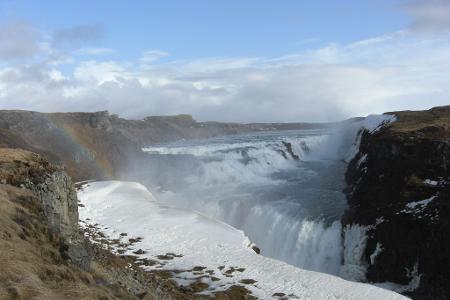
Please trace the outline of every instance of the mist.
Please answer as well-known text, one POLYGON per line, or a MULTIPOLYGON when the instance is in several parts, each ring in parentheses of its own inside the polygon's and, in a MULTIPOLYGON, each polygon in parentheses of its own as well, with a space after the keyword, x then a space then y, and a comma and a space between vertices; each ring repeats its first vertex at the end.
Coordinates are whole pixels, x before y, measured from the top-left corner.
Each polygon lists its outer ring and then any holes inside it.
MULTIPOLYGON (((344 190, 346 186, 345 175, 347 164, 355 155, 359 146, 359 138, 363 130, 374 131, 379 125, 393 120, 393 116, 372 116, 362 119, 321 128, 302 130, 253 132, 193 140, 182 140, 149 145, 143 148, 146 158, 133 171, 123 175, 123 179, 141 182, 147 186, 160 204, 196 212, 213 219, 221 221, 243 231, 260 250, 263 255, 275 258, 304 269, 327 273, 358 281, 363 280, 358 270, 364 262, 346 263, 344 258, 346 251, 355 251, 344 247, 344 238, 340 220, 347 206, 344 190)), ((354 239, 355 246, 360 242, 354 239)))

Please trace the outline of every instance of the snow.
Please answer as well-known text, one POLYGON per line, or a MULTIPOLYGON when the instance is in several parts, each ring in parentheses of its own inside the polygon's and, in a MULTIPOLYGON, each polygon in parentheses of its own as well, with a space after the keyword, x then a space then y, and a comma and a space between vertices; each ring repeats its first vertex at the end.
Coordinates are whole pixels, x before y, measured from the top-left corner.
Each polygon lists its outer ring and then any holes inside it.
MULTIPOLYGON (((178 284, 187 285, 193 282, 203 274, 202 281, 209 284, 208 293, 223 290, 234 284, 244 285, 256 296, 262 299, 270 299, 274 293, 283 293, 297 299, 407 299, 401 295, 371 285, 347 281, 335 276, 303 270, 282 262, 256 254, 248 245, 252 244, 242 232, 228 225, 206 217, 196 212, 172 208, 158 204, 152 194, 142 185, 134 182, 106 181, 89 183, 80 190, 78 196, 84 207, 79 208, 81 226, 97 226, 110 239, 119 239, 124 240, 141 237, 136 243, 129 245, 124 255, 133 255, 133 251, 141 249, 146 252, 138 256, 159 262, 153 266, 143 267, 150 269, 181 270, 173 275, 178 284), (252 279, 257 282, 253 284, 239 284, 242 279, 252 279), (195 266, 206 267, 205 271, 192 272, 195 266), (205 276, 209 270, 217 280, 213 281, 211 276, 205 276), (159 255, 166 255, 165 260, 159 255)), ((354 233, 359 236, 357 228, 354 233)))
POLYGON ((357 164, 357 168, 359 168, 361 164, 367 162, 368 154, 364 154, 358 161, 357 164))
POLYGON ((375 262, 376 257, 381 253, 383 249, 380 243, 378 242, 376 245, 376 247, 374 251, 370 256, 370 263, 373 265, 375 262))
POLYGON ((370 115, 364 119, 364 128, 370 132, 371 133, 375 133, 385 126, 397 120, 396 116, 394 115, 390 115, 387 114, 383 115, 370 115))
POLYGON ((366 281, 366 275, 367 265, 364 260, 364 252, 366 247, 367 241, 367 227, 360 225, 347 225, 344 229, 344 263, 341 269, 340 275, 344 278, 355 281, 366 281))
POLYGON ((435 196, 428 198, 424 200, 415 202, 408 203, 406 206, 410 209, 414 209, 418 206, 424 207, 428 205, 436 196, 435 196))
POLYGON ((403 213, 411 213, 415 214, 420 213, 425 209, 430 202, 436 198, 436 196, 432 196, 432 197, 419 201, 413 202, 406 204, 406 208, 401 211, 403 213))
POLYGON ((381 217, 377 218, 376 221, 375 226, 377 226, 385 221, 382 215, 381 217))
POLYGON ((437 181, 432 180, 428 179, 426 179, 425 181, 424 179, 424 184, 432 186, 437 186, 439 182, 437 181))
POLYGON ((352 123, 345 126, 344 131, 348 132, 352 136, 356 136, 356 137, 352 145, 348 150, 344 158, 345 162, 349 162, 358 154, 361 141, 362 133, 366 130, 372 134, 378 132, 382 128, 393 122, 397 119, 395 115, 369 115, 361 121, 352 123))

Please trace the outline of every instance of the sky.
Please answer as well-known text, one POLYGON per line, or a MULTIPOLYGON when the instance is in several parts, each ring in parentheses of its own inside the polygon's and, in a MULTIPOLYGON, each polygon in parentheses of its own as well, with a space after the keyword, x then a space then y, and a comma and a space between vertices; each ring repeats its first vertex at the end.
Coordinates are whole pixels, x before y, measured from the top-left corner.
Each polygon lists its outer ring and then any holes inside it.
POLYGON ((91 111, 108 110, 123 117, 137 119, 152 115, 192 114, 197 120, 256 122, 334 121, 352 117, 397 110, 425 109, 450 103, 450 0, 363 0, 269 1, 263 0, 119 1, 49 1, 24 1, 0 0, 0 109, 21 109, 47 112, 62 111, 91 111))

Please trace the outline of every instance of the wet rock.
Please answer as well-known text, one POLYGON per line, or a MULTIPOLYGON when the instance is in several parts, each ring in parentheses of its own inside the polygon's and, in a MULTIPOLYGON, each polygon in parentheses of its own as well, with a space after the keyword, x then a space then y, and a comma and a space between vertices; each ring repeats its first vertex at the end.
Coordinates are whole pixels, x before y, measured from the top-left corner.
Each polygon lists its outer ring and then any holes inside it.
POLYGON ((299 156, 295 154, 293 150, 292 145, 291 143, 283 141, 283 145, 285 146, 286 150, 290 155, 293 159, 298 160, 299 158, 299 156))
POLYGON ((139 249, 135 251, 132 252, 137 255, 141 255, 146 253, 147 252, 141 249, 139 249))
POLYGON ((255 252, 255 253, 260 254, 261 252, 260 248, 255 244, 253 242, 252 245, 251 243, 249 247, 255 252))
POLYGON ((252 279, 243 279, 239 281, 240 283, 250 285, 255 283, 258 282, 252 279))
POLYGON ((450 129, 441 124, 450 124, 450 106, 423 112, 410 112, 398 113, 399 120, 391 127, 374 134, 363 132, 359 153, 349 164, 346 176, 349 186, 346 191, 348 198, 349 208, 342 220, 343 226, 358 224, 367 227, 367 242, 362 261, 367 267, 367 280, 374 282, 392 282, 405 286, 404 293, 415 299, 450 299, 450 238, 450 186, 447 181, 450 176, 450 129), (364 156, 368 157, 363 167, 359 166, 358 161, 364 156))

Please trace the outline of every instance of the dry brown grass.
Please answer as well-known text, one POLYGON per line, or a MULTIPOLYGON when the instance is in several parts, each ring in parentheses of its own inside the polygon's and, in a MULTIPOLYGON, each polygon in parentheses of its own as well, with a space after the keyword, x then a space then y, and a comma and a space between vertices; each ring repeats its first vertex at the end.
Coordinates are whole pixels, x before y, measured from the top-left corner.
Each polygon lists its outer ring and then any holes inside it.
POLYGON ((129 294, 122 288, 105 284, 98 284, 96 279, 101 278, 100 274, 91 274, 69 265, 62 259, 58 250, 60 243, 59 237, 51 234, 40 214, 40 206, 37 199, 28 191, 11 186, 1 184, 0 190, 0 299, 133 299, 134 297, 129 294))
MULTIPOLYGON (((93 246, 92 251, 94 258, 89 273, 67 263, 61 256, 59 250, 62 242, 57 234, 52 233, 48 228, 45 220, 41 214, 41 207, 39 201, 30 191, 5 184, 0 184, 0 299, 136 299, 175 299, 179 300, 190 299, 211 299, 211 297, 195 295, 206 286, 192 286, 188 289, 179 289, 171 279, 171 272, 167 271, 146 272, 137 265, 134 257, 127 256, 117 256, 99 247, 93 246)), ((237 285, 214 295, 213 299, 254 299, 246 288, 237 285)))
POLYGON ((392 132, 402 134, 414 132, 421 132, 424 136, 428 136, 434 138, 450 138, 450 106, 445 106, 441 107, 437 107, 426 111, 406 111, 391 113, 396 115, 398 119, 393 125, 391 129, 392 132))
MULTIPOLYGON (((47 175, 53 173, 57 168, 40 156, 24 150, 0 148, 0 299, 168 299, 210 299, 211 297, 201 296, 196 293, 206 288, 205 284, 198 282, 187 288, 176 287, 170 271, 157 271, 147 272, 138 266, 142 263, 136 261, 136 257, 128 256, 118 256, 96 245, 88 247, 94 259, 89 273, 70 264, 61 257, 60 249, 64 244, 59 234, 49 229, 47 219, 44 217, 40 201, 27 186, 28 181, 35 183, 43 181, 47 175)), ((213 295, 217 299, 254 299, 245 287, 233 286, 227 290, 213 295)))
POLYGON ((3 182, 17 186, 21 184, 26 180, 42 178, 46 174, 53 173, 57 169, 39 155, 28 151, 17 149, 0 148, 0 178, 3 182))

